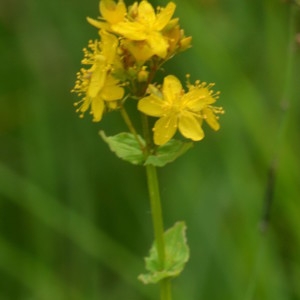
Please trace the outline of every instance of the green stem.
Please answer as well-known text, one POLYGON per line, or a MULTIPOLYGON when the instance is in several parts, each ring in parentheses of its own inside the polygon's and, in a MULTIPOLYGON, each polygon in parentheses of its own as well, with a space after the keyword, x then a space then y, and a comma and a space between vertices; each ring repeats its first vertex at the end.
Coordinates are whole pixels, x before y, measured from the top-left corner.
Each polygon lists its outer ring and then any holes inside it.
MULTIPOLYGON (((165 252, 164 229, 162 210, 158 178, 157 174, 157 170, 155 166, 151 165, 145 165, 146 170, 148 189, 149 193, 154 234, 156 247, 157 248, 159 268, 163 271, 165 264, 165 252)), ((160 281, 160 300, 172 300, 171 287, 171 280, 167 278, 160 281)), ((152 139, 149 128, 148 117, 142 114, 142 119, 144 136, 146 143, 147 155, 151 154, 152 139)))
POLYGON ((166 278, 168 279, 163 279, 161 282, 161 299, 168 300, 172 300, 171 287, 171 279, 166 278))
POLYGON ((153 223, 155 240, 158 254, 159 265, 160 269, 164 268, 165 255, 164 234, 164 230, 162 213, 160 197, 158 181, 157 176, 157 171, 155 166, 151 165, 146 165, 148 187, 150 199, 152 218, 153 223))
POLYGON ((135 129, 127 112, 123 106, 120 109, 120 111, 124 121, 126 124, 130 132, 132 133, 139 144, 140 147, 144 152, 145 148, 145 147, 142 142, 138 135, 136 130, 135 129))
MULTIPOLYGON (((155 242, 157 250, 158 255, 159 269, 163 270, 165 263, 165 250, 164 233, 164 229, 162 211, 160 197, 158 180, 156 167, 152 165, 146 165, 146 169, 148 186, 151 207, 152 219, 154 230, 155 242)), ((160 283, 161 296, 161 300, 172 300, 171 289, 171 284, 170 279, 163 279, 160 283)))
POLYGON ((143 130, 144 138, 146 142, 146 153, 147 155, 151 154, 151 149, 153 148, 152 139, 149 128, 149 122, 148 118, 145 114, 141 113, 142 125, 143 130))

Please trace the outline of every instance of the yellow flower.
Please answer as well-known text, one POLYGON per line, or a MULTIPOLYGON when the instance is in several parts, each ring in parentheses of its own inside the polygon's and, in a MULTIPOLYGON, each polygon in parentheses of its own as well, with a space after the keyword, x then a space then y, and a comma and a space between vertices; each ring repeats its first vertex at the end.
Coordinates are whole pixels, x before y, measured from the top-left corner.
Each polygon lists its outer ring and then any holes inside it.
POLYGON ((82 64, 87 65, 93 65, 89 70, 82 69, 82 74, 79 76, 77 76, 79 80, 88 81, 88 85, 87 94, 92 97, 94 97, 102 87, 104 83, 107 72, 111 69, 113 63, 116 57, 116 53, 118 44, 118 40, 115 36, 108 33, 104 31, 101 31, 101 41, 90 41, 88 46, 89 50, 85 48, 84 51, 84 59, 82 60, 82 64))
POLYGON ((146 0, 142 0, 136 9, 136 13, 132 12, 128 19, 122 22, 117 23, 112 25, 111 28, 114 32, 124 37, 129 40, 142 42, 143 40, 149 46, 152 52, 152 55, 156 55, 162 58, 166 57, 168 48, 169 46, 167 38, 163 36, 162 30, 165 28, 171 19, 175 10, 176 5, 172 2, 169 2, 166 7, 162 9, 156 14, 153 8, 146 0))
POLYGON ((189 90, 186 94, 179 80, 174 75, 168 75, 164 80, 161 91, 154 86, 150 86, 150 95, 141 99, 138 104, 138 109, 145 114, 154 117, 159 117, 154 126, 154 143, 157 145, 162 145, 168 142, 175 134, 178 128, 184 137, 194 141, 198 141, 204 138, 204 133, 202 129, 202 123, 204 119, 214 130, 219 130, 219 125, 216 114, 223 113, 223 109, 216 107, 210 105, 217 100, 219 93, 214 93, 210 89, 214 84, 200 83, 198 80, 195 85, 187 84, 189 90))
POLYGON ((102 87, 97 94, 92 97, 87 94, 83 99, 75 104, 76 105, 81 104, 79 108, 75 111, 81 113, 79 117, 83 117, 85 112, 90 108, 90 112, 93 116, 93 122, 97 122, 101 121, 103 114, 106 109, 112 109, 117 108, 116 101, 122 99, 124 95, 124 89, 118 85, 119 82, 112 75, 108 75, 105 80, 102 87))
POLYGON ((91 106, 91 113, 95 122, 100 121, 106 107, 111 108, 117 106, 110 102, 122 99, 124 94, 124 89, 118 85, 119 82, 114 78, 112 74, 114 70, 114 64, 118 62, 117 52, 118 40, 115 36, 101 30, 101 41, 89 41, 88 49, 84 48, 84 59, 82 60, 82 64, 92 66, 88 69, 82 68, 77 74, 77 78, 74 89, 71 92, 76 92, 79 96, 83 96, 82 100, 74 104, 76 105, 81 104, 77 111, 81 113, 80 115, 82 118, 84 114, 91 106))
POLYGON ((110 29, 110 25, 115 24, 124 20, 127 11, 125 3, 121 0, 119 0, 117 4, 112 0, 101 0, 99 3, 99 10, 101 15, 104 20, 102 21, 95 20, 91 18, 87 17, 88 22, 92 25, 96 27, 96 28, 109 30, 110 29))

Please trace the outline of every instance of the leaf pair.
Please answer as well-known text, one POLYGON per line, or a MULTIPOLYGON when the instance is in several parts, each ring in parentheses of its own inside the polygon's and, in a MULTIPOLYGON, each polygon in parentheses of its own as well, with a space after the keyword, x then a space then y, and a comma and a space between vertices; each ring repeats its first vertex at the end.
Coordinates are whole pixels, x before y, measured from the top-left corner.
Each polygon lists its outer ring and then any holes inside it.
POLYGON ((175 160, 182 155, 193 146, 193 142, 185 142, 177 140, 171 140, 167 143, 161 146, 157 147, 155 153, 147 156, 143 153, 143 148, 146 144, 142 137, 138 136, 136 138, 133 134, 124 132, 110 137, 106 136, 104 132, 100 130, 100 135, 102 138, 108 145, 111 151, 115 153, 118 157, 135 165, 147 165, 151 164, 158 167, 161 167, 175 160))

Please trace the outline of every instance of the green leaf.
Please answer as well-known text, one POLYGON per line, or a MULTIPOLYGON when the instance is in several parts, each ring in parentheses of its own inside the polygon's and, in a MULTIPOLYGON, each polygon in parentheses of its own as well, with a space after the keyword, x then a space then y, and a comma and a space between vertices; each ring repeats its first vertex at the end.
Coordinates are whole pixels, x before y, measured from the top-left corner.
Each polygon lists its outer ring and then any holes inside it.
POLYGON ((175 160, 180 156, 182 155, 193 146, 193 142, 185 142, 177 140, 170 140, 169 142, 164 145, 158 147, 156 153, 152 155, 148 156, 145 162, 145 165, 151 164, 158 167, 161 167, 175 160))
MULTIPOLYGON (((108 144, 111 151, 115 153, 118 157, 135 165, 143 164, 145 158, 139 143, 133 134, 129 133, 121 133, 114 136, 107 137, 103 131, 100 131, 99 133, 103 140, 108 144)), ((138 137, 142 145, 146 145, 144 141, 139 135, 138 137)))
POLYGON ((185 265, 189 258, 189 248, 187 244, 186 237, 186 226, 184 222, 177 222, 173 227, 169 229, 164 233, 165 247, 165 261, 163 270, 159 269, 159 263, 157 250, 155 242, 151 248, 149 257, 145 257, 146 269, 150 273, 139 275, 138 279, 142 281, 145 284, 156 283, 165 278, 170 278, 178 276, 182 272, 185 265))

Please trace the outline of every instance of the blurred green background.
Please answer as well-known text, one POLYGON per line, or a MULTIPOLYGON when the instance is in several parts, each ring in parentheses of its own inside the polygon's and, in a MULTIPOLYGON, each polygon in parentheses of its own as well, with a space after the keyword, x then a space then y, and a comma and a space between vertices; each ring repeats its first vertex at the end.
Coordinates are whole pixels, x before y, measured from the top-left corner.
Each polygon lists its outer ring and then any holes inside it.
MULTIPOLYGON (((151 220, 144 170, 117 159, 97 135, 101 128, 111 135, 125 129, 118 112, 105 115, 103 122, 94 124, 88 115, 81 121, 74 111, 73 102, 78 99, 69 92, 73 85, 87 41, 97 37, 97 31, 85 21, 85 16, 98 17, 98 1, 68 0, 64 1, 0 0, 0 105, 0 300, 73 300, 158 299, 156 286, 144 286, 136 280, 137 275, 143 271, 143 262, 153 238, 151 220)), ((293 75, 290 79, 289 104, 281 131, 280 119, 283 114, 280 105, 284 97, 289 30, 289 5, 280 0, 176 0, 176 13, 185 32, 193 37, 193 48, 170 61, 165 67, 166 73, 174 73, 182 79, 190 72, 192 81, 198 79, 216 83, 216 88, 222 92, 219 102, 227 112, 221 118, 221 130, 216 133, 206 127, 206 138, 176 162, 159 170, 166 228, 179 220, 185 220, 188 226, 188 238, 191 250, 191 258, 181 276, 174 280, 174 300, 200 299, 245 300, 255 299, 274 300, 300 299, 300 126, 299 43, 294 45, 293 75), (274 153, 280 153, 270 224, 267 233, 262 234, 259 229, 267 186, 267 175, 274 153)), ((167 1, 157 1, 152 4, 166 5, 167 1)), ((296 25, 300 31, 299 13, 296 25)))

